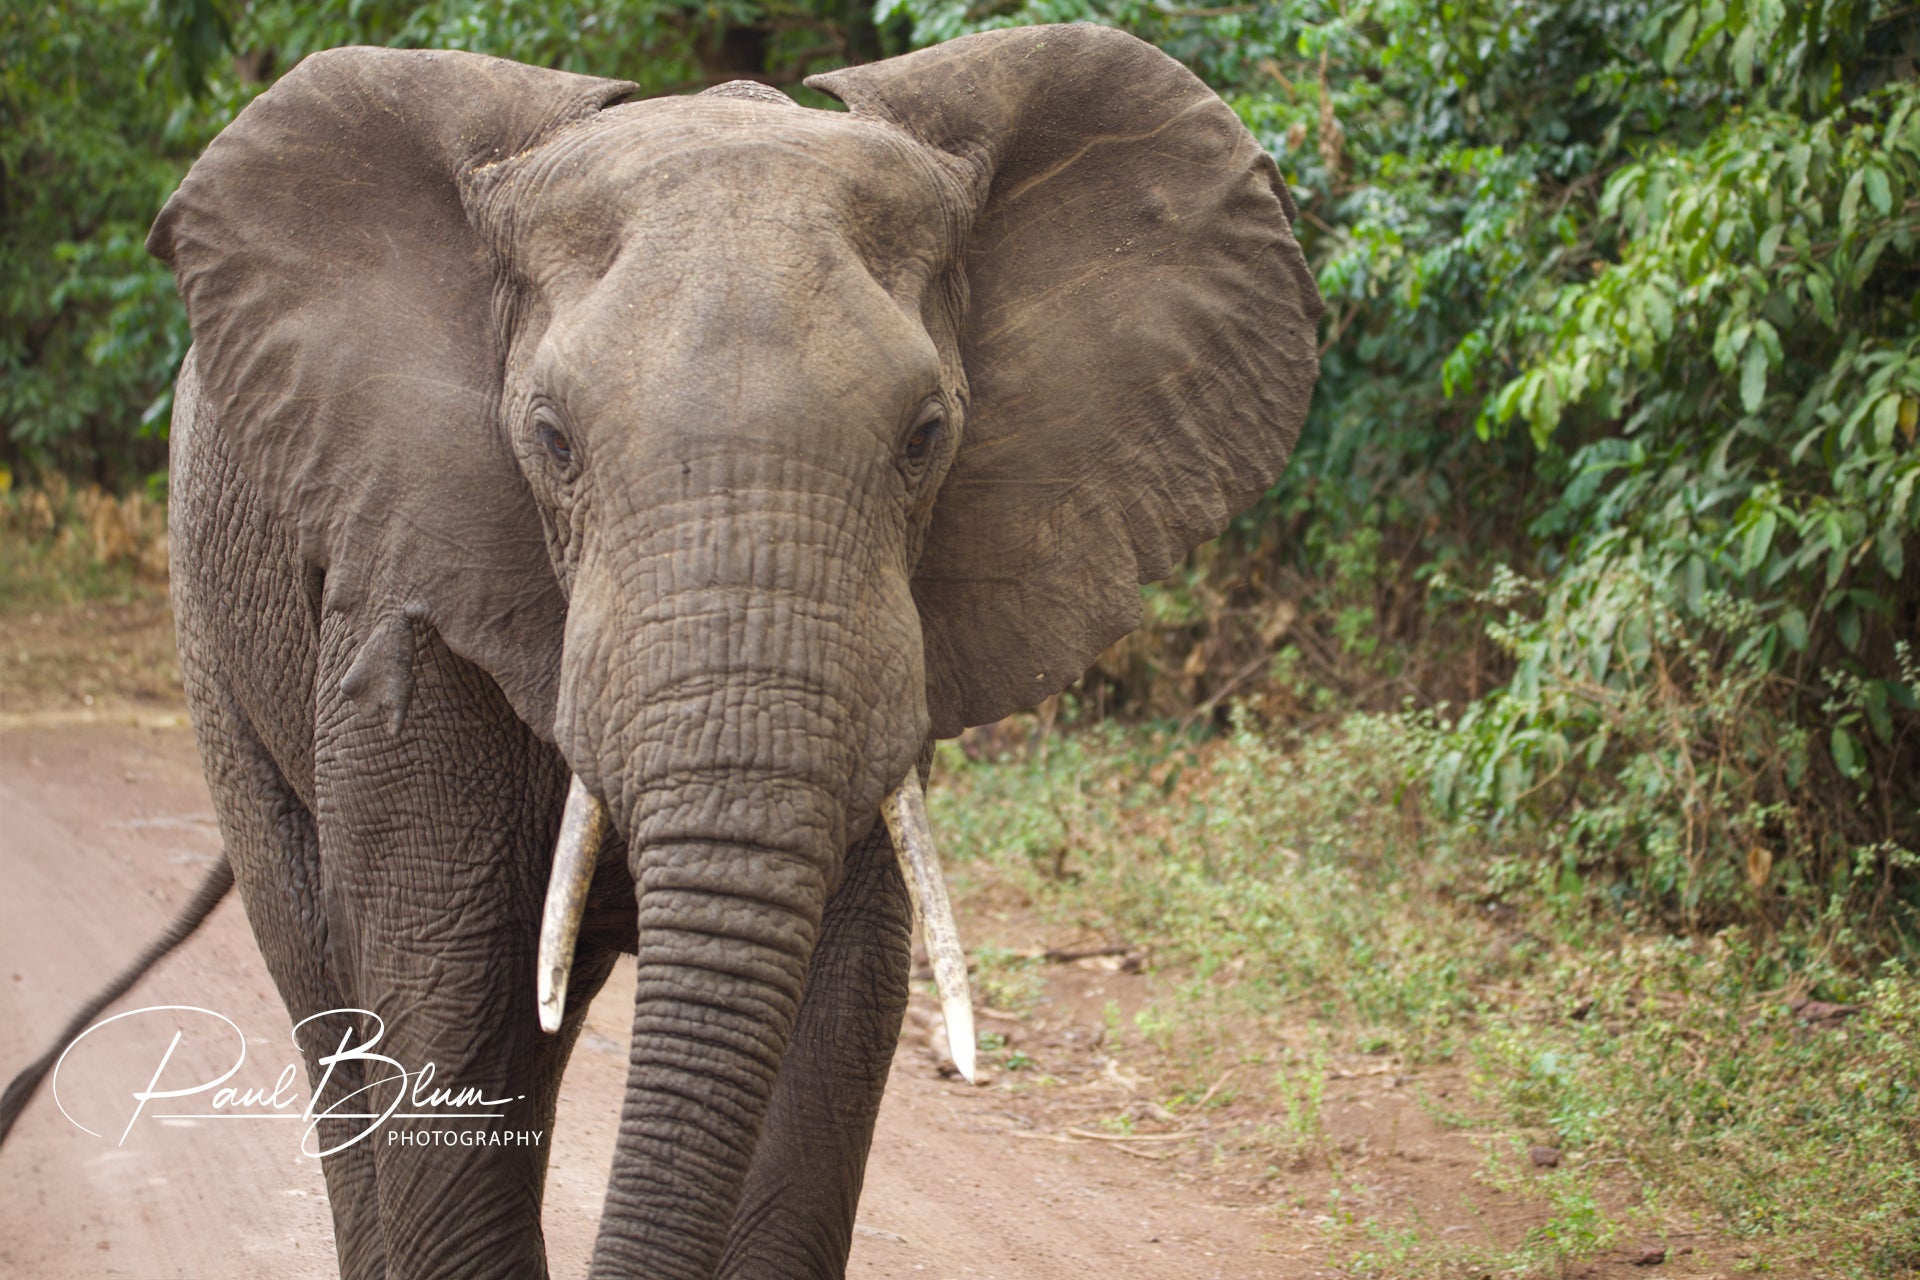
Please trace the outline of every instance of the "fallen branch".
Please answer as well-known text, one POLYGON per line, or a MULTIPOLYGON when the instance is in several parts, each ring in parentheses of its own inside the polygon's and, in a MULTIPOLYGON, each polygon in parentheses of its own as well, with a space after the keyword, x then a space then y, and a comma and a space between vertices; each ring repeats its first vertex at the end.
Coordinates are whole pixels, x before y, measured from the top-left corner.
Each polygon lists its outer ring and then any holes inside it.
POLYGON ((1020 953, 1021 959, 1053 964, 1070 963, 1084 959, 1128 955, 1140 949, 1130 943, 1086 948, 1054 948, 1020 953))
POLYGON ((1249 680, 1269 667, 1274 656, 1263 649, 1255 658, 1242 666, 1210 697, 1192 710, 1182 719, 1176 731, 1176 736, 1184 735, 1187 730, 1202 719, 1211 716, 1222 701, 1249 680))
POLYGON ((1188 1133, 1144 1135, 1122 1135, 1099 1133, 1070 1127, 1062 1134, 1007 1130, 1007 1135, 1017 1139, 1039 1140, 1068 1144, 1091 1140, 1111 1144, 1110 1149, 1138 1158, 1159 1161, 1173 1158, 1177 1152, 1146 1150, 1132 1144, 1178 1141, 1194 1136, 1188 1133))
POLYGON ((1204 1108, 1235 1073, 1240 1069, 1238 1064, 1227 1070, 1202 1096, 1195 1105, 1196 1110, 1204 1108))
POLYGON ((1179 1141, 1194 1136, 1186 1132, 1180 1132, 1157 1134, 1116 1134, 1091 1131, 1078 1128, 1068 1128, 1065 1133, 1077 1138, 1118 1143, 1145 1143, 1179 1141))

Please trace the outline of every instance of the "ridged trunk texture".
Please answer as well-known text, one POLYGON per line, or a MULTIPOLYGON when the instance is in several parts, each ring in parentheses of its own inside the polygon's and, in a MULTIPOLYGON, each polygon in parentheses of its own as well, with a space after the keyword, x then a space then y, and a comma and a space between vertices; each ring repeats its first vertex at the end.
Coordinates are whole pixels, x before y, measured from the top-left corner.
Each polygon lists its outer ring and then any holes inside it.
POLYGON ((824 873, 803 859, 778 851, 682 844, 649 848, 639 860, 640 942, 629 1081, 593 1272, 595 1276, 710 1277, 716 1269, 796 1016, 825 896, 824 873), (739 892, 742 866, 779 882, 777 889, 739 892))
POLYGON ((717 1267, 793 1028, 825 905, 849 841, 863 833, 884 791, 910 768, 924 738, 918 632, 904 567, 875 557, 872 530, 847 498, 804 491, 770 459, 759 477, 701 477, 699 466, 674 467, 690 498, 661 523, 602 558, 584 546, 570 611, 560 724, 563 750, 627 836, 638 909, 638 977, 628 1086, 593 1275, 709 1278, 717 1267))

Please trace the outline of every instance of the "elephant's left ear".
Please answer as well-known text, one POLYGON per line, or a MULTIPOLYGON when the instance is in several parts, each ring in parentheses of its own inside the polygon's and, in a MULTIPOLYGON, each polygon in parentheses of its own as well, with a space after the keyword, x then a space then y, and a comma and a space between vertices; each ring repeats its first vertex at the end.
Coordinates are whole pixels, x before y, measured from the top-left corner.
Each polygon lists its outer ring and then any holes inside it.
POLYGON ((970 300, 959 343, 970 386, 961 450, 937 503, 915 586, 925 628, 931 722, 942 737, 1030 705, 1075 680, 1101 651, 1139 622, 1138 584, 1163 576, 1272 484, 1284 466, 1307 410, 1317 373, 1316 328, 1322 302, 1291 230, 1293 206, 1273 163, 1220 98, 1172 58, 1120 31, 1081 24, 988 32, 902 57, 809 79, 860 114, 896 125, 941 154, 977 201, 962 268, 970 300))

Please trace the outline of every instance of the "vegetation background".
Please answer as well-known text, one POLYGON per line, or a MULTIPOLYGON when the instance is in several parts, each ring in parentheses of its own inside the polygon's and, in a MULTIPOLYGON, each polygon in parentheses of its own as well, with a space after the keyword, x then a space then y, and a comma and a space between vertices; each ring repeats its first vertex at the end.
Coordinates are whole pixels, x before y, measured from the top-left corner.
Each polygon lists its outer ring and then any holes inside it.
MULTIPOLYGON (((1920 6, 1893 0, 1308 0, 1179 8, 1169 0, 541 0, 21 0, 0 10, 0 508, 20 563, 125 561, 125 574, 80 574, 81 592, 121 590, 163 500, 168 387, 189 339, 170 278, 142 249, 149 221, 202 145, 306 52, 344 43, 455 47, 634 80, 654 94, 755 77, 823 106, 801 77, 992 26, 1085 19, 1124 27, 1180 58, 1220 92, 1277 159, 1302 208, 1298 232, 1327 300, 1320 389, 1292 469, 1263 502, 1165 584, 1145 589, 1149 623, 1042 717, 1080 730, 1057 747, 983 738, 948 754, 950 820, 964 846, 1020 878, 1036 907, 1157 946, 1197 1011, 1235 999, 1249 1028, 1304 992, 1358 1044, 1391 1042, 1413 1061, 1476 1055, 1491 1104, 1547 1140, 1624 1163, 1653 1195, 1785 1252, 1844 1274, 1909 1275, 1920 1269, 1920 732, 1920 77, 1920 6), (1488 964, 1459 930, 1490 912, 1530 941, 1488 964), (1188 818, 1152 818, 1174 796, 1188 818)), ((1501 1266, 1554 1268, 1610 1239, 1605 1179, 1571 1180, 1549 1228, 1501 1266)), ((1417 1268, 1387 1225, 1358 1223, 1353 1269, 1417 1268)), ((1252 1029, 1219 1051, 1257 1053, 1252 1029)), ((0 591, 39 591, 9 569, 0 591)))

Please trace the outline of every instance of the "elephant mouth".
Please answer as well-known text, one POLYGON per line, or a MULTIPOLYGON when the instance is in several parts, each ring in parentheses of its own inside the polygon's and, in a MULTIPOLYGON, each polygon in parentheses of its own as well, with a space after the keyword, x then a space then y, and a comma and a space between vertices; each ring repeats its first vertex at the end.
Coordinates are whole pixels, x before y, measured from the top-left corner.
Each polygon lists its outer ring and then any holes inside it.
MULTIPOLYGON (((970 1084, 975 1080, 975 1032, 964 952, 943 877, 917 770, 912 768, 883 801, 881 811, 915 909, 935 975, 954 1066, 970 1084)), ((565 1011, 567 984, 601 844, 610 822, 606 805, 575 776, 569 788, 543 912, 537 963, 537 996, 540 1025, 547 1034, 559 1031, 565 1011)))

